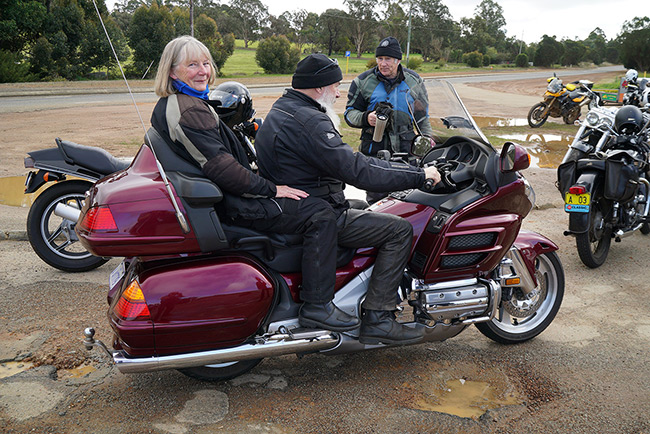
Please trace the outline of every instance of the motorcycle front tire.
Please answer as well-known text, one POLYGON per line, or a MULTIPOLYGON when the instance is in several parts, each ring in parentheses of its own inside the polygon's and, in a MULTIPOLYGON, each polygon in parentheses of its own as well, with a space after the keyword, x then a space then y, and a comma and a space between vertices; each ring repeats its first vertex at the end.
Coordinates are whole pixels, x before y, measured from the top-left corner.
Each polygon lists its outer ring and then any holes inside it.
POLYGON ((85 199, 85 192, 93 185, 89 182, 73 180, 56 183, 37 196, 29 211, 27 221, 27 233, 30 244, 37 255, 45 262, 55 268, 68 272, 81 272, 94 269, 104 264, 108 259, 91 255, 77 240, 74 230, 76 223, 55 215, 54 210, 58 202, 74 206, 80 209, 85 199))
POLYGON ((527 118, 528 123, 531 128, 539 128, 545 123, 548 118, 549 114, 549 110, 547 104, 543 102, 541 102, 534 105, 529 111, 527 118))
POLYGON ((244 374, 252 369, 263 360, 261 359, 253 359, 251 360, 247 360, 197 367, 178 369, 178 371, 187 376, 198 380, 216 382, 228 380, 244 374))
POLYGON ((560 308, 564 296, 565 278, 561 262, 556 252, 549 252, 539 255, 535 260, 535 276, 537 280, 536 295, 530 298, 517 288, 513 288, 513 293, 510 300, 502 300, 495 318, 490 321, 476 324, 477 328, 482 334, 495 341, 504 344, 517 344, 530 340, 544 331, 552 322, 560 308), (518 316, 517 311, 523 312, 518 316))
POLYGON ((582 262, 589 268, 598 268, 604 263, 607 257, 611 243, 611 228, 607 228, 604 223, 604 216, 608 214, 602 192, 602 187, 592 195, 589 213, 589 227, 587 231, 583 233, 576 234, 576 245, 579 256, 582 262))

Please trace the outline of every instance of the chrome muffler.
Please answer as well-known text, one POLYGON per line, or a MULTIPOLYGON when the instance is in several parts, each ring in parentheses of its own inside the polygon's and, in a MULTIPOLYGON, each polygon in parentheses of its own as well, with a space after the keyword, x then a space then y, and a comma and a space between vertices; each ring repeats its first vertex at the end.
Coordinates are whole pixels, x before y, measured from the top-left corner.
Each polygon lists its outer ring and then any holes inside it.
POLYGON ((61 203, 58 203, 54 210, 54 214, 65 219, 75 222, 77 222, 81 214, 81 210, 75 207, 61 203))
POLYGON ((101 341, 94 339, 94 329, 88 327, 84 332, 84 344, 89 351, 94 347, 99 347, 109 354, 119 371, 123 373, 137 373, 171 369, 178 369, 203 366, 261 358, 326 350, 335 347, 339 342, 339 335, 330 331, 320 330, 298 333, 280 333, 265 337, 260 337, 254 344, 244 344, 237 347, 191 353, 166 356, 131 358, 122 351, 109 351, 101 341))

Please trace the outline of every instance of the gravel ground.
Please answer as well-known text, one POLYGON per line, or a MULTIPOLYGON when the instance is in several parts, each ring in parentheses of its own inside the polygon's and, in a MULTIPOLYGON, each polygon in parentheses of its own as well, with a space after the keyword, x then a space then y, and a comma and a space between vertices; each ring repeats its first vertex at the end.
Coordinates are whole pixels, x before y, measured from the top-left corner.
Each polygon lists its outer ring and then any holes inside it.
MULTIPOLYGON (((38 259, 26 241, 0 241, 0 378, 0 432, 77 433, 97 432, 114 433, 439 433, 613 433, 650 434, 650 371, 650 328, 646 254, 650 239, 638 233, 612 246, 607 262, 597 270, 586 269, 578 258, 573 239, 562 236, 567 220, 554 184, 555 170, 529 168, 525 173, 537 192, 537 205, 523 226, 542 233, 558 244, 566 278, 565 302, 553 324, 537 339, 513 347, 493 343, 472 327, 447 342, 339 356, 287 356, 265 360, 246 376, 221 384, 200 383, 173 371, 133 375, 120 374, 97 352, 88 353, 80 346, 82 328, 95 325, 99 339, 110 342, 105 303, 108 275, 117 259, 87 273, 69 274, 52 269, 38 259), (454 395, 461 399, 443 409, 440 405, 454 395), (480 413, 463 417, 455 415, 467 409, 480 413), (8 376, 33 364, 38 367, 8 376)), ((82 108, 34 112, 27 116, 0 115, 0 130, 13 121, 13 134, 3 139, 0 175, 23 175, 22 159, 26 151, 48 145, 54 134, 82 143, 101 145, 118 154, 133 155, 129 142, 141 136, 138 125, 127 125, 129 106, 93 109, 82 108)), ((517 117, 539 99, 540 92, 511 94, 521 83, 501 89, 457 87, 472 114, 517 117)), ((26 220, 26 210, 0 206, 0 230, 26 220)), ((275 98, 257 104, 260 114, 275 98)))

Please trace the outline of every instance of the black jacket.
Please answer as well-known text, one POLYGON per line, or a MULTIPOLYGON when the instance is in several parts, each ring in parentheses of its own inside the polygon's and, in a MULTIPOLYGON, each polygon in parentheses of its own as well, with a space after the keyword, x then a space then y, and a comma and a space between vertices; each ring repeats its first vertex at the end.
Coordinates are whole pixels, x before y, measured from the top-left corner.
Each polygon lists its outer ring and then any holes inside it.
POLYGON ((422 169, 405 164, 381 160, 353 152, 352 148, 343 142, 340 135, 320 104, 313 99, 299 91, 288 89, 282 97, 275 102, 257 134, 255 143, 261 175, 278 185, 286 185, 304 190, 313 195, 326 199, 335 207, 349 207, 342 191, 345 182, 364 190, 380 192, 401 190, 423 186, 425 175, 422 169))
POLYGON ((271 218, 280 214, 281 210, 272 198, 276 196, 276 185, 252 172, 245 152, 234 133, 224 124, 220 122, 214 110, 203 100, 183 94, 176 94, 169 97, 160 99, 154 108, 151 119, 152 125, 180 156, 197 165, 209 179, 219 186, 224 194, 224 212, 231 218, 258 219, 271 218))

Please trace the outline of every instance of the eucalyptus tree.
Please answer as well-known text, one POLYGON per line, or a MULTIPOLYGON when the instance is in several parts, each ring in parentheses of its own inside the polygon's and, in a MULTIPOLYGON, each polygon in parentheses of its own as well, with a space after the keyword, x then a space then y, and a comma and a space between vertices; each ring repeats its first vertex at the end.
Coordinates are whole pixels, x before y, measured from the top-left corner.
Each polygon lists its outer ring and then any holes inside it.
POLYGON ((363 53, 370 47, 373 41, 373 36, 377 27, 376 12, 375 12, 377 4, 375 0, 343 0, 348 8, 348 15, 351 19, 348 31, 350 38, 354 44, 357 58, 360 58, 363 53))

